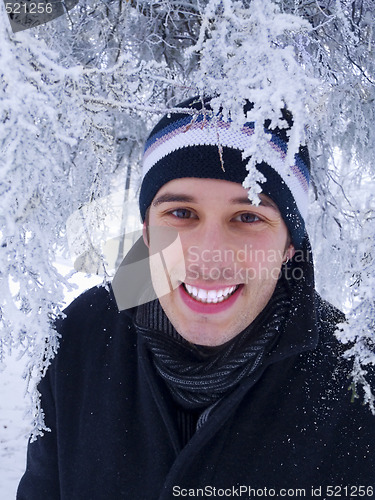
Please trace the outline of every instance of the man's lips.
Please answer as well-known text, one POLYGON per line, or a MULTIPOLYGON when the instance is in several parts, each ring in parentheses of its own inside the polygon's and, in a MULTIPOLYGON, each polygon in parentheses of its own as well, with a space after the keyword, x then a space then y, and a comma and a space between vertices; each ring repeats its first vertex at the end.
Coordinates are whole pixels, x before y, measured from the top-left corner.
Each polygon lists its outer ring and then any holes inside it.
POLYGON ((183 283, 186 292, 194 299, 203 303, 208 303, 206 304, 222 302, 226 300, 238 289, 239 285, 233 285, 216 289, 210 289, 202 288, 183 283))
POLYGON ((218 289, 206 289, 190 286, 189 284, 187 288, 185 283, 182 283, 178 288, 181 298, 186 305, 194 312, 203 314, 218 313, 231 307, 240 295, 244 284, 237 285, 233 285, 229 287, 225 287, 218 289), (187 290, 193 288, 192 293, 187 290), (201 297, 198 296, 200 292, 201 297))

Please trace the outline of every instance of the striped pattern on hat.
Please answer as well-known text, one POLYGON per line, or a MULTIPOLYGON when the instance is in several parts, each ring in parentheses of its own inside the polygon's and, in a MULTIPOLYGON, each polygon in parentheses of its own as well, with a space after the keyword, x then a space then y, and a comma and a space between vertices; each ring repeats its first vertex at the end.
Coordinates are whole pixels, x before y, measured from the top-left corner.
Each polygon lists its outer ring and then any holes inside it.
MULTIPOLYGON (((254 138, 254 123, 248 122, 240 129, 233 127, 230 123, 203 112, 197 115, 179 114, 164 117, 152 131, 145 145, 143 161, 143 179, 140 196, 140 207, 143 220, 146 210, 159 189, 166 183, 177 178, 192 177, 222 179, 242 183, 247 175, 246 165, 248 161, 242 159, 242 152, 250 147, 254 138)), ((267 178, 266 182, 261 184, 262 192, 270 197, 277 204, 291 235, 293 242, 297 249, 303 239, 305 227, 304 221, 307 213, 310 164, 307 147, 301 147, 295 158, 294 165, 288 166, 285 161, 288 145, 287 129, 276 129, 270 130, 266 126, 265 130, 269 138, 267 155, 272 159, 272 167, 264 163, 257 165, 257 169, 267 178)), ((184 108, 190 107, 200 110, 202 106, 200 99, 194 98, 179 105, 184 108)), ((290 125, 290 116, 284 112, 288 125, 290 125)), ((206 99, 205 109, 210 109, 206 99)))

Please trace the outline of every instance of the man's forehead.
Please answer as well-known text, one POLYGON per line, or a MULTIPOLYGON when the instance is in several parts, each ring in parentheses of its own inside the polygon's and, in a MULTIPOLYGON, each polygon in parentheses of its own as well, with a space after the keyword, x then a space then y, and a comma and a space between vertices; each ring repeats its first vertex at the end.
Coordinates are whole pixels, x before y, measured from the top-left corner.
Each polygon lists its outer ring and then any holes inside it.
MULTIPOLYGON (((174 180, 164 185, 158 192, 152 201, 152 205, 156 207, 164 203, 171 203, 176 202, 198 204, 206 202, 208 197, 209 190, 197 190, 197 186, 207 184, 207 182, 212 180, 215 184, 211 192, 217 195, 217 188, 220 187, 220 196, 225 195, 225 199, 221 200, 227 204, 236 205, 236 204, 247 205, 254 205, 248 198, 247 191, 241 184, 232 182, 213 179, 198 179, 184 178, 174 180)), ((259 196, 261 206, 269 207, 279 211, 275 202, 262 192, 259 196)))

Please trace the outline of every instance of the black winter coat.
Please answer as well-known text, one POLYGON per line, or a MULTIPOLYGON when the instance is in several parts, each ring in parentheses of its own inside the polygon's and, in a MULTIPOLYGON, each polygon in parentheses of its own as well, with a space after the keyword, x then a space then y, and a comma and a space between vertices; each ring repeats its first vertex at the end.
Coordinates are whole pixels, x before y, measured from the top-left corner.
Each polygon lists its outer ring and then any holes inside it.
POLYGON ((187 445, 181 450, 176 426, 175 407, 167 390, 155 372, 141 338, 137 337, 132 321, 132 311, 118 312, 114 298, 105 288, 93 288, 68 306, 67 317, 57 326, 62 335, 60 349, 40 387, 46 423, 52 430, 29 445, 27 468, 19 486, 17 500, 144 500, 192 497, 257 498, 261 497, 346 498, 375 498, 375 418, 359 399, 351 400, 349 368, 339 354, 339 344, 333 334, 336 322, 340 319, 336 310, 316 296, 315 308, 290 316, 285 331, 261 368, 215 407, 208 420, 194 435, 187 445))

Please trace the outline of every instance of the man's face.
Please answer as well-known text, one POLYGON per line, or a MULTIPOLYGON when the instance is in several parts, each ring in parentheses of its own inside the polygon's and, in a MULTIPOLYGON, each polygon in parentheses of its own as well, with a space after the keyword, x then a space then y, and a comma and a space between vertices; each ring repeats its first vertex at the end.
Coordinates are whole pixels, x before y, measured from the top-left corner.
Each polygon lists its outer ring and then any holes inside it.
MULTIPOLYGON (((240 184, 228 181, 209 179, 183 178, 170 181, 159 190, 149 208, 148 223, 150 227, 168 227, 178 231, 183 251, 183 258, 176 258, 169 267, 171 278, 181 276, 181 266, 184 262, 186 276, 172 292, 159 298, 162 308, 177 331, 187 340, 195 344, 211 346, 220 345, 234 337, 250 324, 267 304, 275 288, 283 261, 288 257, 292 257, 294 250, 289 241, 287 228, 277 207, 271 199, 260 194, 261 202, 259 206, 252 205, 248 199, 247 192, 240 184)), ((152 231, 148 244, 152 252, 152 231)))

